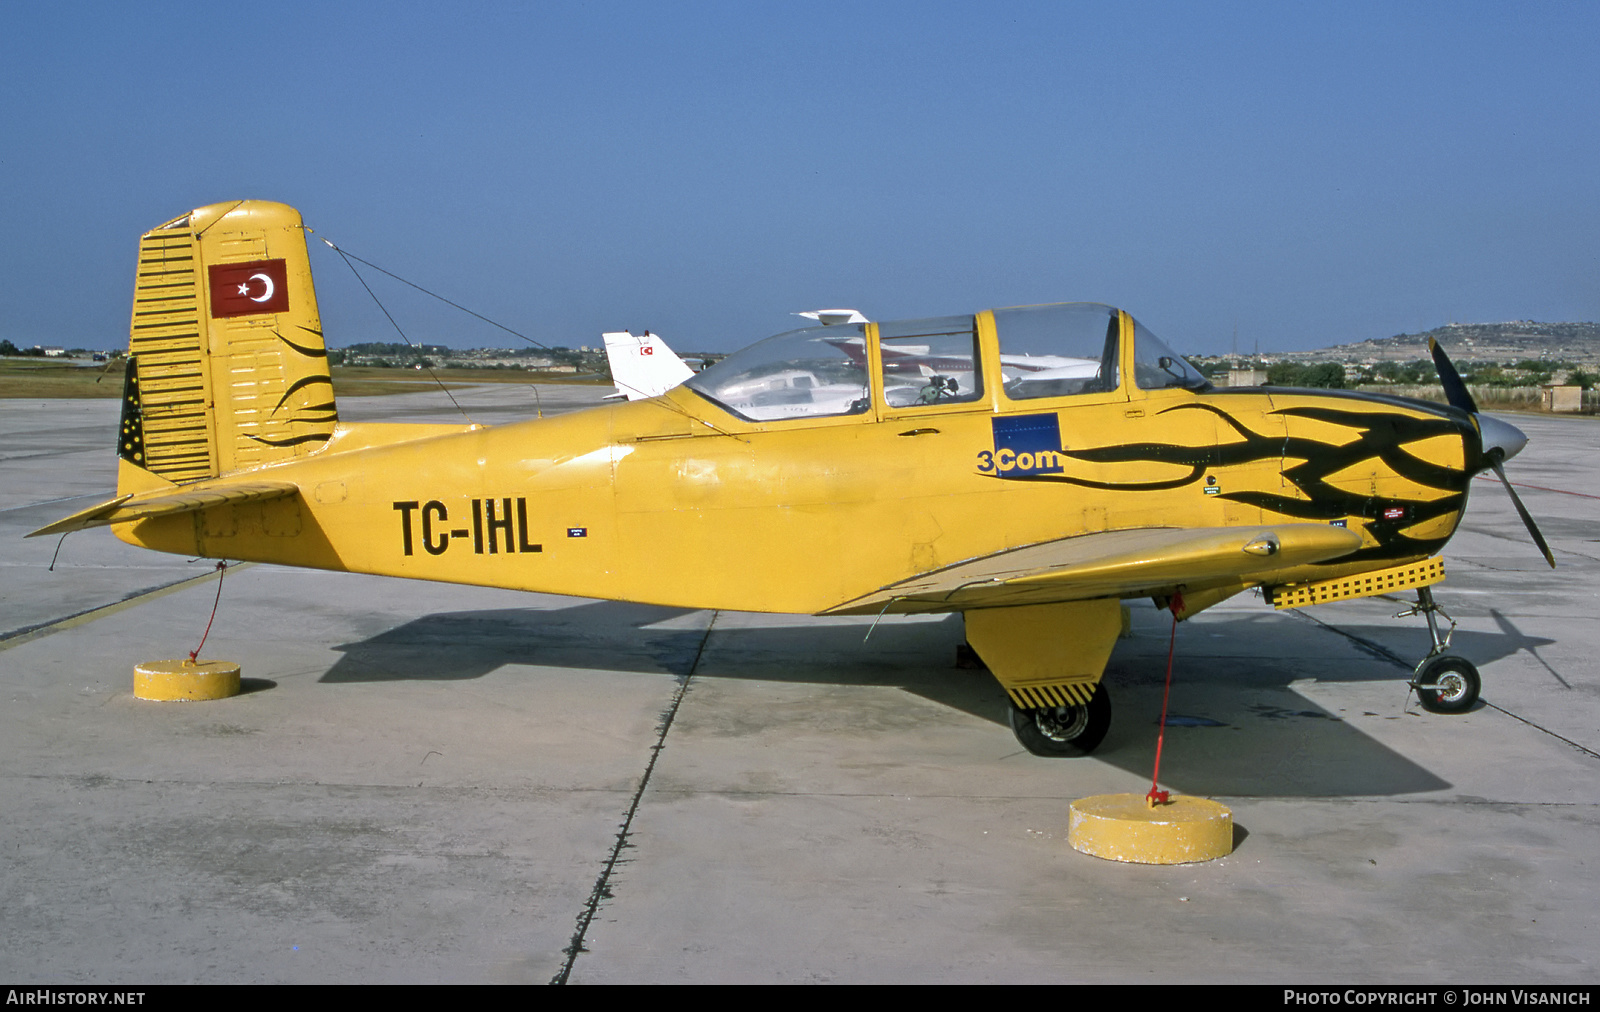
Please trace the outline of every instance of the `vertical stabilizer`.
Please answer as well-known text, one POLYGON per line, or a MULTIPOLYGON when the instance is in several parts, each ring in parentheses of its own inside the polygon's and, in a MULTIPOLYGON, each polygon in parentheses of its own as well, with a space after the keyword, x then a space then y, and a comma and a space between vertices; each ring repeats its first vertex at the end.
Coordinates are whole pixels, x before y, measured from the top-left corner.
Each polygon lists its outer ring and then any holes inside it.
POLYGON ((130 405, 125 405, 123 443, 130 442, 129 424, 134 425, 142 459, 132 462, 170 482, 185 483, 314 452, 332 435, 337 416, 301 218, 296 209, 269 201, 240 201, 206 206, 142 235, 130 335, 130 405))
POLYGON ((647 331, 638 336, 624 331, 603 333, 603 338, 613 379, 619 395, 631 400, 644 399, 660 395, 694 375, 693 370, 686 364, 658 337, 647 331))

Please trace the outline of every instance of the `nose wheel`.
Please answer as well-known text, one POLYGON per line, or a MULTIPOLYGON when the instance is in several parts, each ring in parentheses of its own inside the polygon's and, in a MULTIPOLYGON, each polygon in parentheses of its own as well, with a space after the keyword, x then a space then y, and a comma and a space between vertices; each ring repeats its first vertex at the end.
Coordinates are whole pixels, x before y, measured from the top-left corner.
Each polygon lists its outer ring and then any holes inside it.
POLYGON ((1480 699, 1481 679, 1475 666, 1463 657, 1448 653, 1456 622, 1433 601, 1430 586, 1417 588, 1417 603, 1395 616, 1408 617, 1420 614, 1425 617, 1433 642, 1433 649, 1417 666, 1409 685, 1416 690, 1422 707, 1433 713, 1454 714, 1467 712, 1480 699), (1449 623, 1449 628, 1441 634, 1438 620, 1439 616, 1449 623))
POLYGON ((1452 714, 1467 712, 1480 697, 1481 679, 1474 665, 1462 657, 1445 654, 1431 656, 1418 665, 1411 685, 1415 688, 1422 706, 1431 713, 1452 714))

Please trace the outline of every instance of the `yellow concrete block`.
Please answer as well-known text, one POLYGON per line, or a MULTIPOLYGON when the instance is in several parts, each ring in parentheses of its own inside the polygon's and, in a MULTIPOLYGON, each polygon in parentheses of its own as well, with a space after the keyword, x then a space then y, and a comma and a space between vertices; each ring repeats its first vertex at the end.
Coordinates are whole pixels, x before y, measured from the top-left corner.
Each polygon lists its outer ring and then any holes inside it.
POLYGON ((1068 842, 1075 850, 1105 859, 1133 863, 1169 865, 1207 861, 1228 855, 1232 851, 1233 827, 1231 810, 1212 800, 1188 796, 1174 796, 1169 802, 1150 805, 1143 794, 1112 794, 1084 798, 1071 803, 1068 842))
POLYGON ((145 662, 134 666, 134 693, 137 698, 155 701, 193 701, 225 698, 240 693, 240 666, 236 663, 216 660, 195 662, 186 659, 145 662))

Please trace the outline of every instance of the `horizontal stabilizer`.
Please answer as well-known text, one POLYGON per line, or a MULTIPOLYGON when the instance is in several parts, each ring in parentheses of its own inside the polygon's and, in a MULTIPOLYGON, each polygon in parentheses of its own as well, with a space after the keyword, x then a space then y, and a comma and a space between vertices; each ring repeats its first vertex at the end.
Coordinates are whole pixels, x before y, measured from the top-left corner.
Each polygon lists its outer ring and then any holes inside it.
POLYGON ((1130 597, 1169 592, 1177 586, 1199 587, 1241 582, 1269 582, 1270 574, 1347 555, 1362 546, 1360 535, 1345 528, 1318 524, 1287 524, 1273 527, 1184 529, 1154 528, 1094 533, 1010 550, 922 574, 827 610, 829 614, 876 614, 884 611, 931 612, 1028 605, 1106 597, 1130 597))
POLYGON ((289 497, 298 493, 298 486, 292 482, 272 481, 249 481, 190 486, 136 495, 123 495, 74 514, 31 533, 27 537, 61 534, 95 527, 199 510, 214 506, 265 501, 289 497))

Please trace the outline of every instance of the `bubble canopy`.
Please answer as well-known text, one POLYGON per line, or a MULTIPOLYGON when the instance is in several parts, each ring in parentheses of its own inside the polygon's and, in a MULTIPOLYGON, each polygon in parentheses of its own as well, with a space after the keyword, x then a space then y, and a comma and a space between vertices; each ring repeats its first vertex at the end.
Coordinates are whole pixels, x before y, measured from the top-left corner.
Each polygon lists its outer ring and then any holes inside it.
MULTIPOLYGON (((867 414, 872 402, 868 368, 867 324, 839 324, 790 330, 751 345, 687 380, 685 386, 734 414, 755 421, 867 414)), ((999 345, 997 382, 1008 400, 1021 401, 1115 392, 1121 386, 1121 312, 1110 306, 1092 303, 1064 303, 994 310, 993 317, 999 345)), ((878 350, 885 402, 892 410, 917 405, 987 402, 976 316, 879 323, 878 350)), ((1139 390, 1174 388, 1202 390, 1210 386, 1202 374, 1134 320, 1133 376, 1139 390)))
POLYGON ((866 330, 864 324, 838 324, 804 328, 776 335, 741 350, 687 380, 685 385, 722 407, 742 417, 756 421, 866 413, 870 406, 866 360, 866 330))

